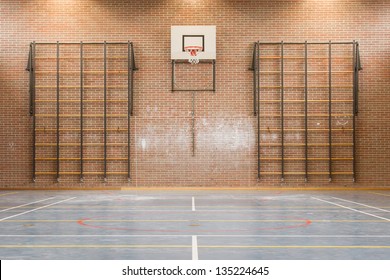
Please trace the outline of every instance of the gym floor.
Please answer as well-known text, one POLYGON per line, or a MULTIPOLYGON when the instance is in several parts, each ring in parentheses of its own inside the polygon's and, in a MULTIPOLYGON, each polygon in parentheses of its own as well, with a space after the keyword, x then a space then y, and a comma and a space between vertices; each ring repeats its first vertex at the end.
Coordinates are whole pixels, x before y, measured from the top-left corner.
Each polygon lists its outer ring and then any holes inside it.
POLYGON ((68 259, 109 260, 114 259, 183 260, 198 259, 203 260, 222 259, 253 260, 257 259, 278 260, 321 259, 325 260, 358 259, 369 260, 390 259, 390 191, 296 191, 279 189, 275 190, 203 190, 199 189, 175 190, 142 189, 115 191, 0 191, 0 259, 6 260, 15 259, 68 259))

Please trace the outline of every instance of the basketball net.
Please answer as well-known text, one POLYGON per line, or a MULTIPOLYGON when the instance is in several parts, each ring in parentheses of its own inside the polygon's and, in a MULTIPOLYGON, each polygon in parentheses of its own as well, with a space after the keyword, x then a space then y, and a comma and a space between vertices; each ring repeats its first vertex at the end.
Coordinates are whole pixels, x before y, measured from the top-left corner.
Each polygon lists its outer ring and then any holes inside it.
POLYGON ((199 58, 197 57, 197 53, 203 49, 201 46, 188 46, 184 48, 186 52, 187 51, 190 55, 190 58, 187 60, 192 64, 198 64, 199 62, 199 58))

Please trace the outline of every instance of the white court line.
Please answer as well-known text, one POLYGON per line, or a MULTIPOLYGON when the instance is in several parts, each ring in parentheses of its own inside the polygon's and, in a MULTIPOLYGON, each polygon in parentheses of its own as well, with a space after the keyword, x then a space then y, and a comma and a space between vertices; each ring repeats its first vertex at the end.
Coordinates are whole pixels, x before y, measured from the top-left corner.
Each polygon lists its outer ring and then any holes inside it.
POLYGON ((0 219, 0 222, 19 216, 32 212, 45 208, 64 202, 71 200, 76 198, 77 197, 74 197, 67 199, 57 202, 47 205, 41 207, 35 208, 31 210, 27 211, 14 215, 6 217, 2 219, 0 219))
MULTIPOLYGON (((198 212, 236 212, 238 213, 257 212, 265 213, 270 212, 310 212, 308 213, 315 212, 325 213, 330 212, 335 212, 340 213, 341 209, 337 210, 312 210, 314 209, 306 210, 293 210, 285 209, 283 210, 195 210, 198 212)), ((83 212, 100 212, 98 211, 107 212, 181 212, 179 213, 188 212, 192 212, 192 210, 168 210, 162 209, 150 210, 144 209, 146 210, 139 210, 125 209, 121 210, 103 209, 82 209, 83 212)), ((57 212, 80 212, 80 210, 78 209, 48 209, 44 211, 47 213, 52 212, 54 213, 57 212)), ((349 212, 348 210, 344 210, 344 212, 349 212)))
POLYGON ((37 203, 52 199, 57 198, 55 197, 52 197, 45 199, 29 203, 13 207, 1 210, 0 209, 0 213, 3 212, 18 208, 26 206, 37 203))
MULTIPOLYGON (((223 237, 232 238, 257 237, 270 238, 390 238, 390 235, 197 235, 196 237, 214 237, 219 238, 223 237)), ((164 237, 168 238, 175 237, 181 237, 185 238, 190 236, 195 237, 192 234, 175 235, 124 235, 71 235, 73 234, 67 235, 49 235, 45 234, 41 235, 31 235, 28 234, 24 235, 0 235, 0 237, 10 237, 14 238, 19 237, 38 238, 49 237, 58 238, 73 237, 71 238, 78 237, 83 237, 87 238, 96 237, 112 237, 114 238, 123 237, 127 238, 132 237, 148 237, 152 238, 159 237, 164 237)))
POLYGON ((385 212, 390 213, 390 211, 388 210, 387 210, 380 208, 364 204, 348 200, 335 197, 332 197, 332 198, 343 201, 347 202, 352 203, 363 206, 370 208, 379 210, 385 212))
POLYGON ((390 219, 389 219, 379 216, 362 211, 352 208, 344 206, 340 204, 335 203, 321 199, 314 197, 312 197, 313 199, 324 202, 330 204, 338 206, 353 211, 367 215, 378 218, 379 219, 385 220, 390 222, 390 219))
POLYGON ((379 193, 375 192, 369 192, 377 195, 386 196, 390 196, 390 194, 379 193))
POLYGON ((197 236, 192 236, 192 260, 198 260, 198 251, 197 236))
POLYGON ((195 204, 195 199, 196 198, 192 197, 192 211, 196 211, 195 204))

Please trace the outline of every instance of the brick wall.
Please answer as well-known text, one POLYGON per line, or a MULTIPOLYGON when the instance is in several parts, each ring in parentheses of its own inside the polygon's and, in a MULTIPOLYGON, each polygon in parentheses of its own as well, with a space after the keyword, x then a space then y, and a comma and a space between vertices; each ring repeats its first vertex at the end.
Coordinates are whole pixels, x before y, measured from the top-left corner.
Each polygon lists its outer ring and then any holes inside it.
MULTIPOLYGON (((135 1, 115 0, 108 1, 84 0, 36 0, 32 1, 2 0, 0 4, 0 107, 0 157, 0 187, 49 187, 182 186, 304 186, 303 176, 289 175, 282 184, 279 176, 266 175, 257 183, 257 129, 257 122, 253 114, 252 85, 252 72, 248 70, 251 64, 253 41, 349 41, 356 40, 360 43, 361 59, 364 69, 360 74, 359 115, 357 119, 357 182, 354 186, 387 186, 390 178, 389 112, 390 108, 389 82, 390 74, 390 2, 383 0, 282 1, 234 0, 193 0, 135 1), (59 184, 54 175, 37 176, 36 184, 32 184, 32 120, 29 115, 28 74, 25 70, 30 42, 54 42, 58 40, 67 42, 118 41, 130 41, 134 43, 138 69, 135 75, 134 115, 131 120, 131 183, 127 182, 127 175, 112 175, 105 184, 100 175, 86 177, 84 183, 80 184, 78 175, 63 175, 59 184), (171 92, 170 25, 217 25, 217 39, 216 92, 198 92, 195 98, 195 156, 192 156, 192 94, 185 92, 171 92)), ((329 185, 327 175, 311 175, 305 186, 329 185)), ((336 176, 330 186, 352 185, 351 176, 336 176)), ((77 150, 68 151, 61 147, 61 155, 78 158, 77 150)), ((78 169, 78 164, 61 163, 62 170, 78 169)), ((119 157, 127 150, 113 149, 112 154, 119 157)), ((77 113, 78 108, 70 104, 69 113, 77 113)), ((119 136, 110 134, 110 141, 120 141, 119 136)), ((123 108, 113 106, 113 112, 121 113, 123 108)), ((64 138, 71 139, 79 136, 60 134, 64 138)), ((92 169, 99 169, 101 162, 96 162, 92 169)), ((114 165, 108 167, 117 170, 123 167, 114 165)), ((53 168, 53 161, 43 168, 53 168)), ((52 141, 49 136, 42 141, 52 141)), ((289 162, 288 168, 295 169, 289 162)), ((100 109, 96 106, 91 112, 100 109)))

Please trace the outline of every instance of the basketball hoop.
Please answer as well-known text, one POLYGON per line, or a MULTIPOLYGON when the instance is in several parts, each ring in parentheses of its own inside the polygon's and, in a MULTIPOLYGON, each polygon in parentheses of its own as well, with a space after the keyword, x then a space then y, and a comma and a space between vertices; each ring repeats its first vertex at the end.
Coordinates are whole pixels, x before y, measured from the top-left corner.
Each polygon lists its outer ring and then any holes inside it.
POLYGON ((192 64, 198 64, 199 62, 199 58, 197 58, 197 54, 198 52, 203 50, 203 47, 199 46, 188 46, 184 47, 184 50, 190 54, 190 58, 187 60, 192 64))

